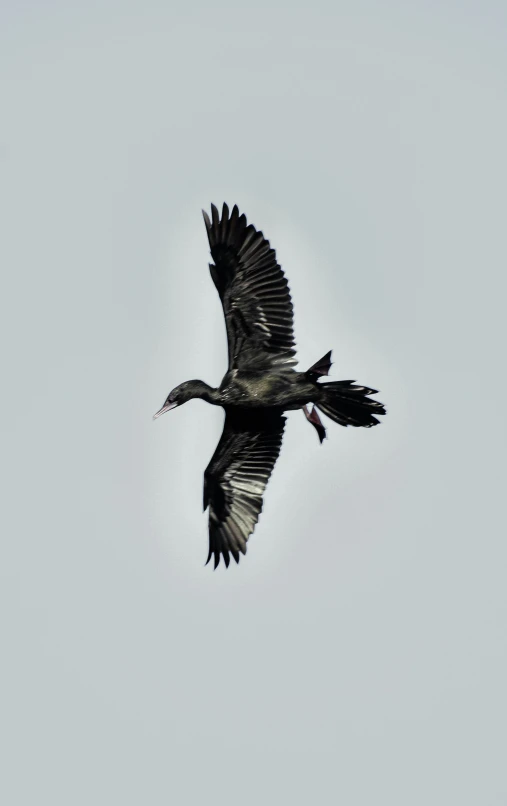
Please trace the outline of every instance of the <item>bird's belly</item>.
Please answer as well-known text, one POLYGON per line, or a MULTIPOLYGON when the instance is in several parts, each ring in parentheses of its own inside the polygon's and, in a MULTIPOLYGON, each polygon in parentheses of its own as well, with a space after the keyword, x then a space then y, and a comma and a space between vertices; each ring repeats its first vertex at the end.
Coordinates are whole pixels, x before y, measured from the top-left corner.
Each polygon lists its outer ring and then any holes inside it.
POLYGON ((276 405, 279 397, 274 390, 260 382, 258 383, 249 383, 248 385, 236 384, 228 390, 228 397, 231 404, 243 407, 263 407, 276 405))
POLYGON ((224 395, 227 399, 227 404, 244 408, 253 408, 266 407, 281 408, 285 410, 297 409, 312 399, 309 395, 310 389, 302 388, 296 381, 295 374, 287 378, 283 376, 277 376, 250 374, 242 374, 237 374, 224 389, 224 395))

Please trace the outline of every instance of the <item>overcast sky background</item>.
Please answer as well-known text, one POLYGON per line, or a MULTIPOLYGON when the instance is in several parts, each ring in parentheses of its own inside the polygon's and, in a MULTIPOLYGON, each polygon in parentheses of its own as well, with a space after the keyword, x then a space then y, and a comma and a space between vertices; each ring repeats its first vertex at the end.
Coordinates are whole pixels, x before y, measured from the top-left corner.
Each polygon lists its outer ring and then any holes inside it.
POLYGON ((297 3, 37 2, 5 0, 0 11, 0 132, 2 392, 2 515, 1 802, 7 806, 341 804, 345 806, 499 806, 507 803, 507 612, 505 508, 505 332, 507 80, 506 5, 499 2, 329 2, 297 3), (300 412, 290 414, 283 449, 265 497, 265 511, 239 567, 206 568, 207 523, 201 511, 202 475, 221 433, 223 412, 196 400, 155 422, 151 418, 173 386, 192 377, 218 385, 226 367, 225 331, 219 300, 208 273, 208 248, 200 209, 224 201, 237 204, 271 241, 290 281, 302 370, 333 348, 333 378, 353 378, 380 389, 389 414, 374 430, 343 429, 330 422, 323 447, 300 412))

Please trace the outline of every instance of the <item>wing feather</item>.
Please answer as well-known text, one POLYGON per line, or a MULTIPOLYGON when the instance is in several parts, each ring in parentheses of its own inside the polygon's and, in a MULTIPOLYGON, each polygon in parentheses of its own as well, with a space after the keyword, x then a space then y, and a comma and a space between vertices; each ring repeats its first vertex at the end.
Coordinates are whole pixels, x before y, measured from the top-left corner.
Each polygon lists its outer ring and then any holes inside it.
POLYGON ((245 554, 248 540, 254 530, 263 506, 263 495, 280 451, 285 421, 285 417, 276 412, 243 415, 229 410, 226 414, 224 429, 216 450, 204 474, 204 508, 209 507, 209 550, 207 562, 213 557, 215 569, 222 556, 227 567, 230 559, 229 554, 238 562, 240 553, 245 554))
POLYGON ((290 368, 296 363, 293 324, 293 310, 288 283, 276 259, 276 253, 262 233, 252 225, 248 225, 244 214, 240 215, 236 204, 230 213, 229 208, 224 202, 221 215, 215 205, 211 204, 211 217, 203 211, 210 248, 214 264, 210 264, 210 272, 221 299, 226 324, 229 354, 229 369, 268 369, 275 366, 279 369, 290 368))

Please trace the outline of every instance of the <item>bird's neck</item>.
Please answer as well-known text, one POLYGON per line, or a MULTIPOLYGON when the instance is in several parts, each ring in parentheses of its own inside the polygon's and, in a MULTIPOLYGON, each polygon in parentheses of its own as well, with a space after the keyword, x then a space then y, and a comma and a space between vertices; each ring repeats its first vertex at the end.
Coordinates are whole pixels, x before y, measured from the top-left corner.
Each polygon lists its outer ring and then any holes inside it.
POLYGON ((216 405, 220 405, 219 394, 219 390, 210 386, 202 381, 192 382, 192 397, 202 399, 209 403, 216 405))
POLYGON ((203 384, 203 390, 200 396, 207 402, 215 405, 219 405, 219 390, 210 386, 203 384))

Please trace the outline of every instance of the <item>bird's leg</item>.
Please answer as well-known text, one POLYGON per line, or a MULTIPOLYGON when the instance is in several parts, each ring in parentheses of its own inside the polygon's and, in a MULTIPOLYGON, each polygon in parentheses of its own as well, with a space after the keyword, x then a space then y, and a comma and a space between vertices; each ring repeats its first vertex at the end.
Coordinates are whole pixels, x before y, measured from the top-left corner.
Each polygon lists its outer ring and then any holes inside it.
POLYGON ((306 405, 302 407, 305 415, 305 416, 310 423, 314 426, 317 431, 319 438, 321 444, 326 436, 326 431, 321 421, 315 406, 310 413, 306 405))

